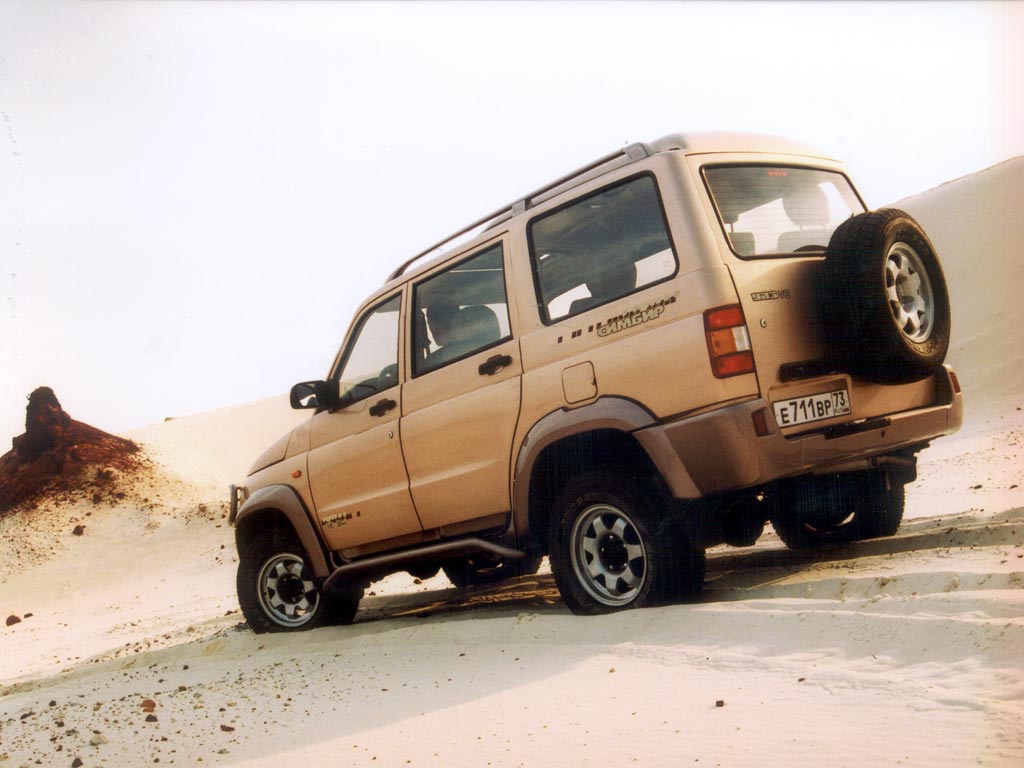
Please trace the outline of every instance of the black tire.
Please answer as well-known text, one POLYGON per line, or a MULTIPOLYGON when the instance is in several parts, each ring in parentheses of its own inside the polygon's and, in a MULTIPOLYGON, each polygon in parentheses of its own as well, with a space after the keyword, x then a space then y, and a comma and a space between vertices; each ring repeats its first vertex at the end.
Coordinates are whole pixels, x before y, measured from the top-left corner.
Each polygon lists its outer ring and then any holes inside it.
POLYGON ((858 539, 866 539, 888 537, 896 534, 902 522, 905 506, 905 493, 904 484, 887 472, 872 473, 865 484, 864 504, 858 509, 856 518, 858 539))
POLYGON ((669 582, 661 598, 664 601, 689 601, 698 597, 702 590, 706 571, 706 554, 704 549, 695 548, 682 530, 676 529, 669 532, 669 539, 672 543, 672 550, 667 553, 669 561, 669 582))
POLYGON ((521 558, 510 559, 490 557, 483 553, 445 562, 441 568, 453 585, 460 589, 469 587, 496 583, 519 576, 536 574, 542 560, 542 555, 527 555, 521 558))
POLYGON ((241 548, 236 584, 240 607, 249 626, 255 633, 297 631, 306 630, 333 623, 352 623, 363 593, 362 586, 346 586, 327 595, 322 594, 313 580, 305 551, 292 532, 279 527, 272 527, 261 531, 241 548))
POLYGON ((549 548, 552 572, 563 599, 573 613, 590 615, 658 604, 674 598, 697 595, 702 587, 705 564, 705 551, 692 547, 670 516, 657 516, 654 501, 635 483, 611 470, 587 473, 569 482, 555 500, 550 521, 549 548))
POLYGON ((825 263, 820 275, 817 290, 830 357, 851 372, 881 383, 904 383, 919 380, 932 374, 945 360, 951 333, 950 301, 946 282, 934 248, 919 224, 908 214, 898 209, 883 209, 851 217, 835 230, 829 244, 825 263))
POLYGON ((407 572, 415 578, 422 580, 426 580, 435 577, 440 571, 442 566, 438 563, 420 563, 408 568, 407 572))
POLYGON ((791 549, 805 549, 894 535, 902 520, 904 505, 904 485, 880 470, 806 478, 779 491, 771 501, 771 522, 780 539, 791 549))

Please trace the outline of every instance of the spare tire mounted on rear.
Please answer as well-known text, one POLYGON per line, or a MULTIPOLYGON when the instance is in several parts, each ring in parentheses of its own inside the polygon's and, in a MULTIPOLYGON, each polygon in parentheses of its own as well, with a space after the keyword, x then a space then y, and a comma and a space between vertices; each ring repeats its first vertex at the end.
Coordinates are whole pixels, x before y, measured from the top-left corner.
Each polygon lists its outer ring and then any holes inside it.
POLYGON ((951 322, 948 289, 935 250, 919 224, 908 214, 898 209, 883 209, 853 216, 837 228, 830 241, 826 261, 819 280, 818 293, 830 357, 852 373, 883 383, 903 383, 924 379, 943 363, 948 349, 951 322))

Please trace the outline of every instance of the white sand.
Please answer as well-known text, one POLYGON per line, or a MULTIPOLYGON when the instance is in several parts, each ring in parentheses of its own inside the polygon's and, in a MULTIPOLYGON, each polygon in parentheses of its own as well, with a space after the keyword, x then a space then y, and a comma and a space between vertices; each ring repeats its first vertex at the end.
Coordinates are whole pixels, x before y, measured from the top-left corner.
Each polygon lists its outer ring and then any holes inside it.
POLYGON ((301 418, 279 398, 155 425, 129 435, 145 442, 161 467, 117 507, 49 507, 29 518, 0 519, 0 620, 13 613, 24 620, 0 632, 0 766, 142 765, 211 766, 577 766, 1024 766, 1024 422, 1024 345, 1005 338, 1021 327, 1021 304, 1006 286, 1019 278, 1024 222, 1018 210, 1024 162, 1016 161, 900 203, 921 218, 934 238, 954 287, 954 361, 966 389, 969 423, 961 434, 938 442, 922 455, 920 480, 909 488, 907 521, 897 536, 813 557, 788 552, 769 532, 753 549, 714 549, 702 602, 593 618, 570 616, 547 575, 460 595, 440 576, 419 584, 403 573, 372 586, 354 625, 295 635, 256 636, 242 626, 234 590, 235 552, 226 518, 225 489, 267 444, 301 418), (85 535, 72 536, 75 523, 85 523, 85 535))

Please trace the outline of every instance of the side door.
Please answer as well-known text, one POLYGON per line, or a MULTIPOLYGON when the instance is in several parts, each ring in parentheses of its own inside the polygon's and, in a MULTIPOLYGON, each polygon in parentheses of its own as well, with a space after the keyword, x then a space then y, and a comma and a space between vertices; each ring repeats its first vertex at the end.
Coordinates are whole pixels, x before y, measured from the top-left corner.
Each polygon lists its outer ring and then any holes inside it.
POLYGON ((353 333, 329 382, 338 388, 338 405, 314 415, 311 425, 308 471, 314 504, 330 549, 338 550, 420 531, 421 527, 409 490, 399 434, 402 399, 399 373, 402 294, 397 294, 366 310, 354 325, 353 333))
POLYGON ((522 368, 518 344, 511 331, 507 298, 504 243, 500 240, 413 285, 410 324, 410 376, 403 388, 402 444, 413 498, 425 530, 510 511, 509 478, 510 454, 520 407, 520 380, 522 368))

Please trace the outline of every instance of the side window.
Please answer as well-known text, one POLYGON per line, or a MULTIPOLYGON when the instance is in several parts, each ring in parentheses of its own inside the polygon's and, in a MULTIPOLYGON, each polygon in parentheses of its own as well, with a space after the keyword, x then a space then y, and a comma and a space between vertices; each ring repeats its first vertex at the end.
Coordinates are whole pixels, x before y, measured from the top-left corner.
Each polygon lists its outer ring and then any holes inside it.
POLYGON ((645 175, 622 182, 581 199, 532 221, 529 226, 530 249, 542 318, 547 323, 571 316, 616 299, 676 275, 678 263, 668 232, 660 197, 653 177, 645 175))
POLYGON ((412 339, 413 377, 473 354, 510 338, 510 332, 504 274, 502 247, 500 243, 414 286, 413 334, 412 339))
POLYGON ((398 384, 398 347, 400 296, 396 296, 371 309, 358 321, 358 328, 346 351, 340 370, 335 377, 339 384, 339 392, 342 403, 357 401, 398 384))

